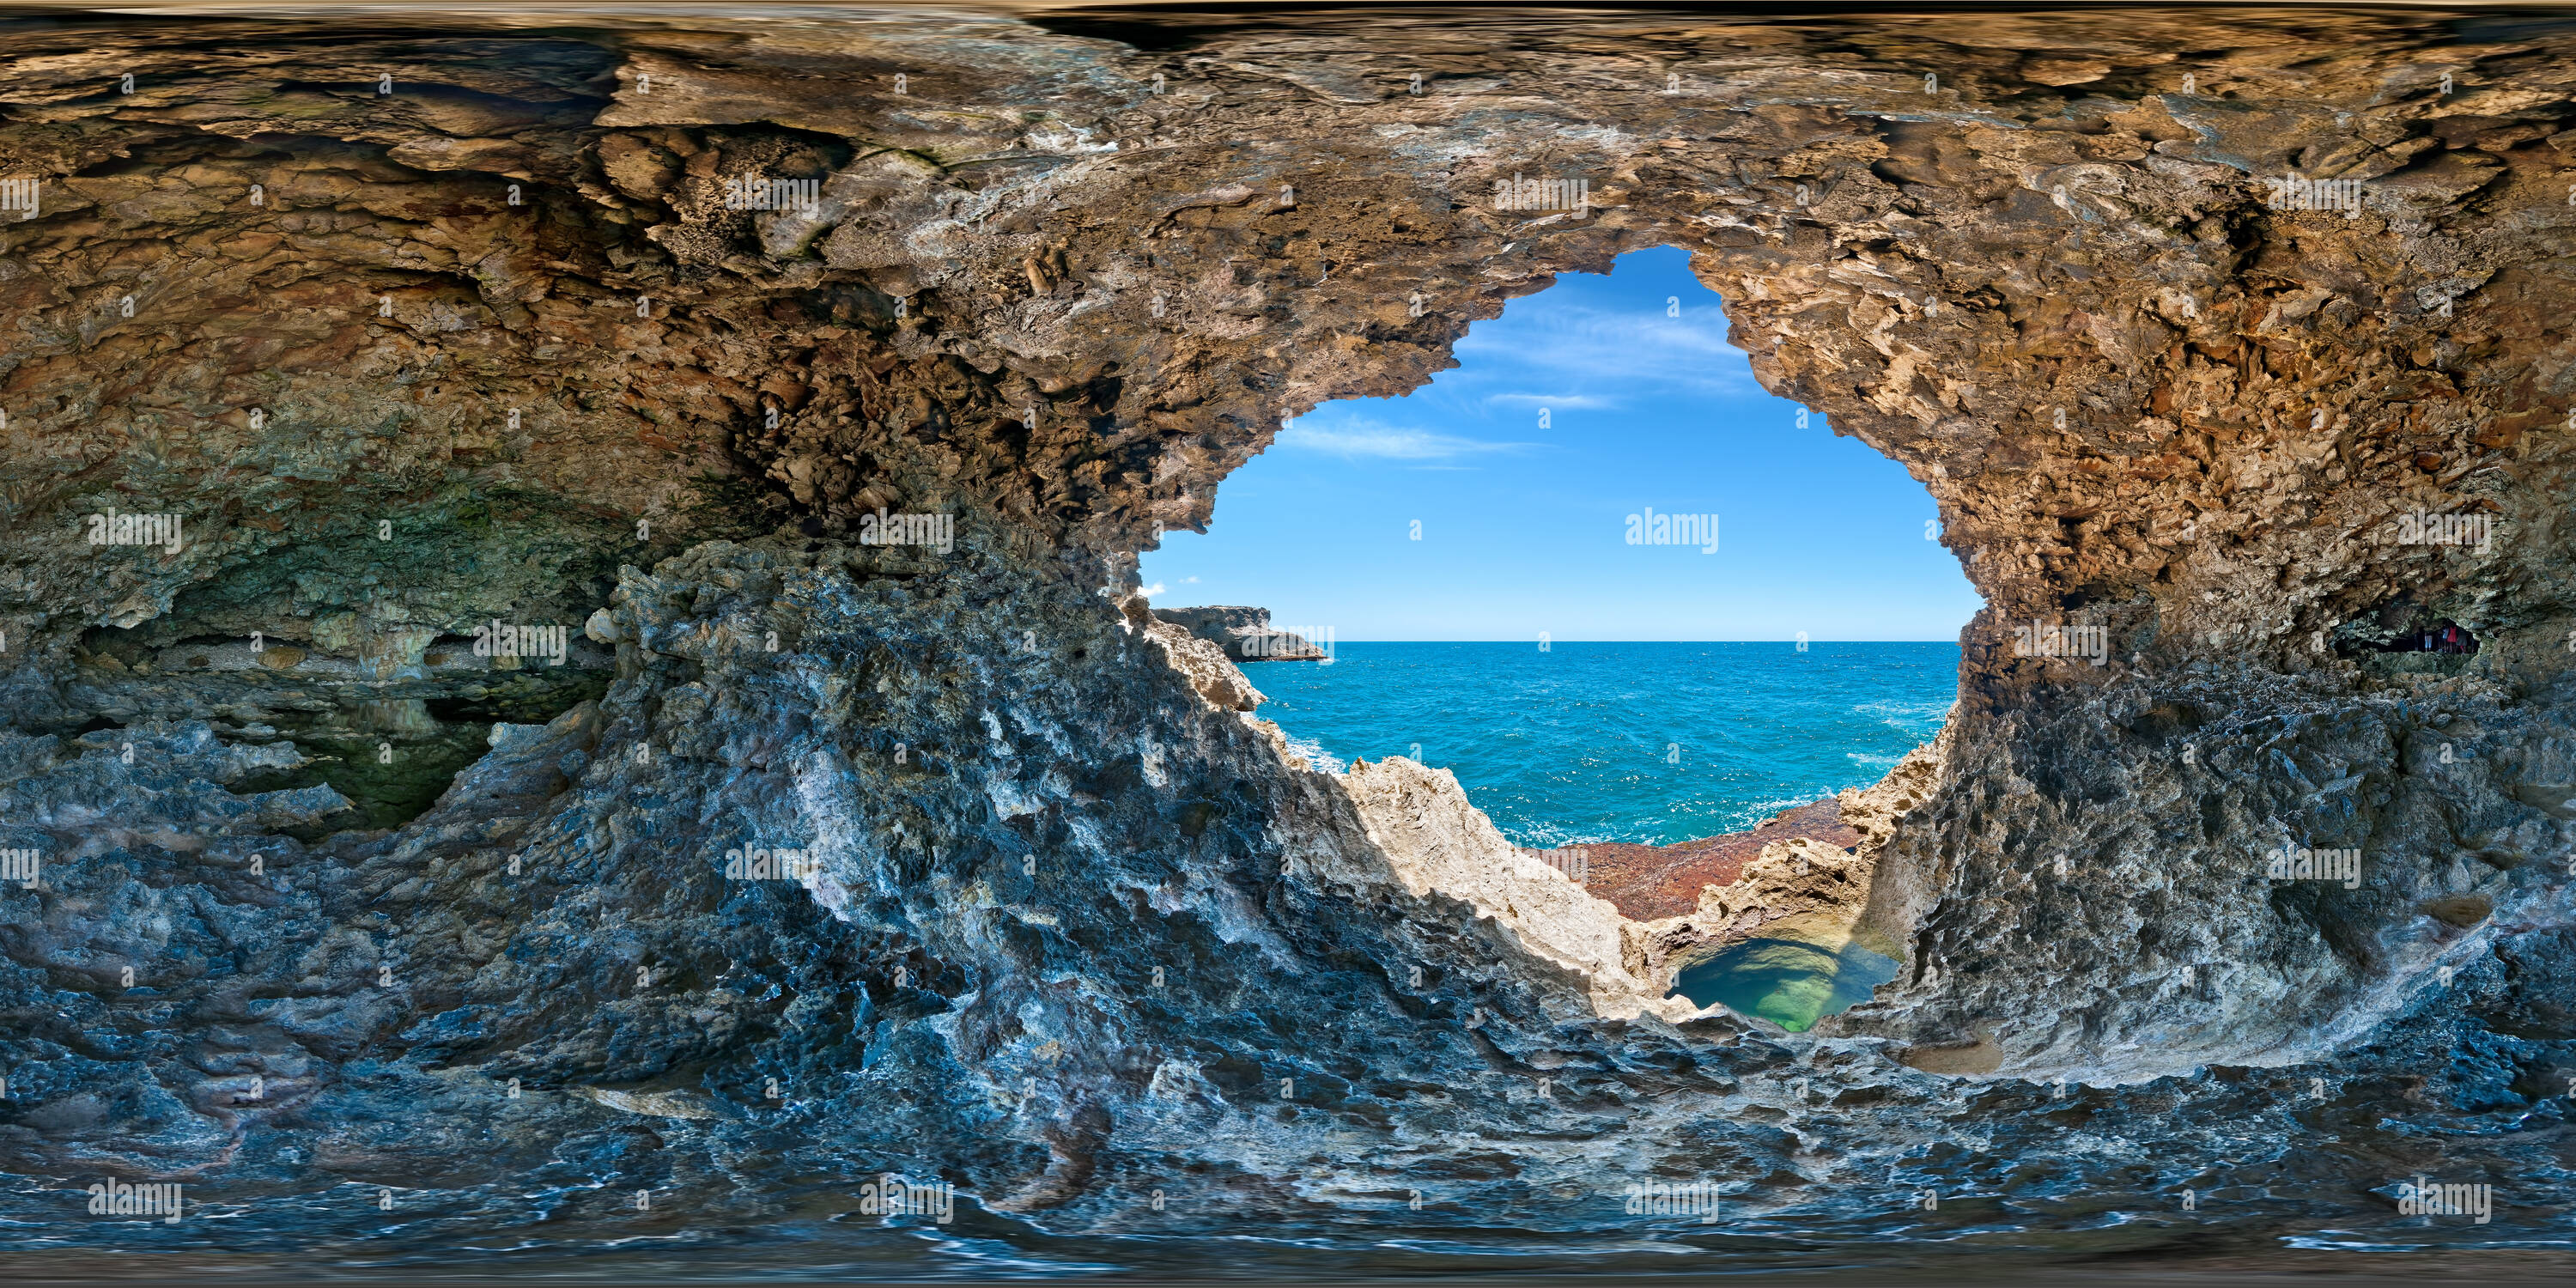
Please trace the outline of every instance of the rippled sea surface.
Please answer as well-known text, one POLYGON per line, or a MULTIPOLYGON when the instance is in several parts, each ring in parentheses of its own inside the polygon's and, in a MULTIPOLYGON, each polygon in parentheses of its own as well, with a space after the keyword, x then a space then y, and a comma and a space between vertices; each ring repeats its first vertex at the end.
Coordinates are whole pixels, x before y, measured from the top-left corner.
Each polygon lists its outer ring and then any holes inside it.
POLYGON ((1329 767, 1401 754, 1455 773, 1471 799, 1515 843, 1538 846, 1604 842, 1673 843, 1748 828, 1768 815, 1843 788, 1873 784, 1908 751, 1938 733, 1955 695, 1959 648, 1953 643, 1694 643, 1555 643, 1544 654, 1529 642, 1340 643, 1334 664, 1278 662, 1250 665, 1246 672, 1270 699, 1259 711, 1291 734, 1292 745, 1329 767))

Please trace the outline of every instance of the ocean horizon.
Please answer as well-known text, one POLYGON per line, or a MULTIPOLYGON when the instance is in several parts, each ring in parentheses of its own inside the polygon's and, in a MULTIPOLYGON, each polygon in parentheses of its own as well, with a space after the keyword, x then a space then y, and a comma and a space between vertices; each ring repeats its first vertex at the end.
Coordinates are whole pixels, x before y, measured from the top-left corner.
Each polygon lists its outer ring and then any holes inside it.
POLYGON ((1455 773, 1468 796, 1514 844, 1541 847, 1617 842, 1663 845, 1746 829, 1772 814, 1847 787, 1867 786, 1941 729, 1957 692, 1958 644, 1934 641, 1752 641, 1554 641, 1543 653, 1533 641, 1334 641, 1335 662, 1261 662, 1244 669, 1268 699, 1258 713, 1282 726, 1293 750, 1334 773, 1356 760, 1403 756, 1455 773))

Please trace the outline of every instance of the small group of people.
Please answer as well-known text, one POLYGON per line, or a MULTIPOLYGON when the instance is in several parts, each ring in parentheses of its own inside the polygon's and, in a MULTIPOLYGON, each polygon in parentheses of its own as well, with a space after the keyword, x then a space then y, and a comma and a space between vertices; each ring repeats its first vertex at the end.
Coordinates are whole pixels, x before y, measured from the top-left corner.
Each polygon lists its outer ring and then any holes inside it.
POLYGON ((2441 618, 2429 629, 2418 633, 2416 648, 2402 651, 2434 652, 2450 654, 2471 654, 2477 652, 2477 643, 2473 635, 2450 618, 2441 618))

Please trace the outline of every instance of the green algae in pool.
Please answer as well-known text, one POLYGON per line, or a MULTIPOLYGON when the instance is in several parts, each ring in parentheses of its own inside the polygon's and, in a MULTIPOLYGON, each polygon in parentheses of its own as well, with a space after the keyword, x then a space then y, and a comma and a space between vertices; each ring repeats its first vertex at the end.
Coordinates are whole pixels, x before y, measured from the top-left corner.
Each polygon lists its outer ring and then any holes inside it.
POLYGON ((1675 989, 1697 1006, 1720 1004, 1737 1013, 1770 1020, 1793 1032, 1804 1032, 1820 1019, 1870 998, 1875 987, 1896 977, 1898 962, 1861 946, 1842 933, 1816 933, 1773 927, 1778 933, 1737 943, 1680 972, 1675 989))

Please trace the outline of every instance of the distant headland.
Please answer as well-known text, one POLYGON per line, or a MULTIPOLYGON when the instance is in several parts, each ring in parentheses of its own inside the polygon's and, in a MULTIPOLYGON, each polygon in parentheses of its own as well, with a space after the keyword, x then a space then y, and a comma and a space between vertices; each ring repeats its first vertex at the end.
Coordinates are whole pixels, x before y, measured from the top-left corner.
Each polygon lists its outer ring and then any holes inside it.
POLYGON ((1222 647, 1228 659, 1237 662, 1328 659, 1331 655, 1298 633, 1273 629, 1269 624, 1270 614, 1266 608, 1239 606, 1206 606, 1153 610, 1156 618, 1188 630, 1194 635, 1222 647))

